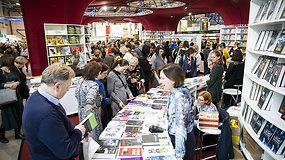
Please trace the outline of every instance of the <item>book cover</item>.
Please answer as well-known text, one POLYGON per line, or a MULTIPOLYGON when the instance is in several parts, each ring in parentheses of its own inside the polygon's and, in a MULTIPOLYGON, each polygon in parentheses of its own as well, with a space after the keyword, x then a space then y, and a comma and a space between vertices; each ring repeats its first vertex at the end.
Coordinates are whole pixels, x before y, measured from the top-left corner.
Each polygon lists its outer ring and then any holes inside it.
POLYGON ((65 55, 71 55, 70 48, 69 46, 65 46, 61 47, 62 49, 62 54, 65 55))
POLYGON ((271 76, 270 84, 271 84, 276 87, 277 86, 277 82, 281 74, 281 71, 283 67, 281 66, 283 65, 278 64, 276 65, 275 65, 272 77, 271 76))
POLYGON ((264 20, 265 20, 268 9, 269 9, 270 1, 268 1, 264 4, 263 11, 261 13, 260 18, 259 22, 260 20, 260 22, 264 20))
POLYGON ((273 52, 278 54, 282 54, 281 53, 284 47, 285 43, 285 30, 283 30, 280 36, 277 40, 277 44, 276 45, 273 52))
POLYGON ((64 45, 64 41, 62 36, 56 36, 55 38, 57 45, 64 45))
POLYGON ((56 47, 56 51, 58 55, 63 55, 62 48, 63 47, 56 47))
POLYGON ((280 106, 279 111, 281 114, 285 114, 285 96, 284 96, 280 106))
POLYGON ((172 155, 157 156, 145 157, 144 156, 144 160, 175 160, 176 158, 174 154, 172 155))
MULTIPOLYGON (((280 148, 283 143, 284 143, 285 137, 285 132, 278 128, 277 128, 271 140, 270 140, 268 145, 271 150, 276 154, 277 154, 277 152, 280 148)), ((283 144, 283 146, 282 149, 284 146, 283 144)))
POLYGON ((250 124, 252 128, 253 129, 256 123, 258 118, 259 118, 259 116, 254 110, 252 116, 250 123, 250 124))
POLYGON ((124 128, 118 127, 106 127, 99 137, 100 140, 109 139, 115 139, 119 140, 120 139, 123 132, 124 128))
POLYGON ((270 63, 267 69, 265 74, 264 75, 263 79, 264 79, 269 82, 270 82, 270 80, 273 74, 274 68, 277 63, 277 60, 276 59, 272 59, 270 62, 270 63))
POLYGON ((281 16, 277 17, 279 10, 284 10, 282 9, 282 5, 283 5, 285 1, 277 1, 276 8, 275 7, 273 14, 272 12, 271 20, 277 19, 281 18, 279 17, 281 16))
POLYGON ((126 124, 127 125, 137 126, 141 126, 144 122, 145 121, 137 120, 128 120, 126 124))
POLYGON ((254 82, 252 82, 251 91, 250 92, 249 99, 253 100, 253 98, 255 95, 254 96, 257 86, 258 85, 254 82))
POLYGON ((263 61, 265 58, 266 57, 260 56, 252 68, 251 73, 256 74, 257 71, 260 65, 263 61))
POLYGON ((257 40, 257 44, 256 42, 254 49, 257 50, 258 50, 263 40, 265 33, 265 31, 261 31, 257 40))
POLYGON ((58 62, 58 58, 56 57, 50 57, 49 60, 50 65, 54 63, 57 63, 58 62))
POLYGON ((258 101, 258 104, 257 104, 260 109, 261 109, 265 102, 271 90, 268 89, 264 87, 262 91, 261 95, 258 101))
POLYGON ((109 127, 119 127, 124 128, 126 124, 126 121, 111 121, 106 125, 109 127))
POLYGON ((267 122, 263 130, 260 135, 259 139, 266 145, 268 146, 269 143, 272 138, 275 131, 276 131, 277 127, 272 124, 269 122, 267 122))
POLYGON ((119 146, 123 147, 127 147, 140 146, 140 148, 142 144, 140 139, 136 138, 137 139, 123 139, 119 140, 122 142, 120 143, 121 145, 119 146))
POLYGON ((154 100, 153 103, 160 104, 167 104, 168 102, 168 100, 154 100))
POLYGON ((142 133, 140 132, 123 132, 122 137, 123 138, 141 138, 142 133))
POLYGON ((84 126, 86 130, 86 132, 90 132, 91 131, 97 126, 97 122, 94 114, 92 113, 90 113, 84 120, 80 122, 80 125, 84 125, 84 126))
POLYGON ((65 63, 65 57, 58 57, 58 63, 66 64, 65 63))
POLYGON ((270 3, 268 10, 267 17, 266 15, 266 20, 270 20, 274 11, 276 7, 277 1, 279 0, 271 0, 270 3))
POLYGON ((93 157, 93 159, 99 158, 97 159, 104 158, 116 158, 117 148, 117 146, 100 146, 100 147, 95 153, 93 157))
POLYGON ((142 128, 143 127, 131 126, 126 126, 125 131, 126 132, 131 132, 136 133, 137 132, 141 132, 142 128))
POLYGON ((143 145, 151 144, 155 143, 159 143, 158 135, 154 134, 149 134, 147 135, 142 135, 142 141, 143 145))
POLYGON ((66 65, 71 65, 72 64, 71 57, 70 56, 66 56, 65 59, 66 65))
POLYGON ((255 18, 254 22, 258 22, 259 20, 264 7, 264 4, 262 4, 259 9, 255 18))
POLYGON ((147 147, 143 147, 143 153, 144 157, 162 156, 169 155, 174 155, 175 153, 174 148, 173 150, 172 146, 145 146, 147 147))
POLYGON ((54 37, 47 37, 46 39, 47 45, 56 45, 56 41, 54 37))
POLYGON ((123 148, 119 148, 118 158, 123 157, 141 157, 142 155, 142 149, 139 147, 121 147, 123 148))
POLYGON ((263 50, 264 47, 267 42, 269 37, 270 31, 265 31, 265 34, 262 42, 257 50, 263 50))
POLYGON ((259 69, 257 75, 258 78, 262 78, 264 75, 266 71, 271 60, 272 59, 266 58, 264 60, 259 67, 259 69))
POLYGON ((49 56, 56 56, 57 54, 57 52, 56 47, 48 47, 49 52, 49 56))
POLYGON ((265 122, 264 118, 262 116, 258 116, 257 120, 256 121, 256 122, 253 127, 252 127, 255 133, 257 134, 260 129, 261 127, 262 129, 262 126, 265 122))
POLYGON ((99 140, 98 143, 100 146, 118 146, 119 142, 119 140, 111 139, 107 139, 103 140, 99 140))
POLYGON ((132 157, 130 158, 121 158, 118 160, 143 160, 143 157, 132 157))

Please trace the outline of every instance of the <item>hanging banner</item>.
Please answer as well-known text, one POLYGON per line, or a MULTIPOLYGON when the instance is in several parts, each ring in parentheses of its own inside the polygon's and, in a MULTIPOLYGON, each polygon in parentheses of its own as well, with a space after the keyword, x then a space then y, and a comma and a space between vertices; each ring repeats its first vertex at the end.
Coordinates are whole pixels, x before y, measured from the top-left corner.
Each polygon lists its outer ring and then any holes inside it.
POLYGON ((201 17, 200 20, 200 30, 204 31, 208 30, 208 21, 209 21, 208 17, 201 17))

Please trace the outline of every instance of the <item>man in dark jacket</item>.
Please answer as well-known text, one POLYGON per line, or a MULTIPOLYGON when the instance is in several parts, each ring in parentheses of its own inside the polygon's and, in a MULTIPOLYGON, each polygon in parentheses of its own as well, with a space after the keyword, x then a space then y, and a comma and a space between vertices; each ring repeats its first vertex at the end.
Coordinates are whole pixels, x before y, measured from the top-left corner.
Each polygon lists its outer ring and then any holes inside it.
POLYGON ((44 70, 42 74, 42 83, 38 90, 31 95, 26 104, 23 114, 23 129, 28 145, 32 160, 45 159, 55 160, 60 159, 73 159, 78 156, 79 150, 79 145, 85 132, 85 127, 81 125, 74 126, 67 117, 64 109, 61 105, 59 101, 65 94, 68 90, 72 79, 74 76, 73 70, 69 67, 63 64, 55 63, 44 70))

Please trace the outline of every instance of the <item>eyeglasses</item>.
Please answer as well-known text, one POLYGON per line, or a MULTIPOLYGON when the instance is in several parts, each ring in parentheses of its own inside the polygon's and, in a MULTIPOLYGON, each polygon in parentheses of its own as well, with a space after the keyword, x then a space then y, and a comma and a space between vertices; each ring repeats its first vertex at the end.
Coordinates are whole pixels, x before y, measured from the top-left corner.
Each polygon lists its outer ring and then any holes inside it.
POLYGON ((198 101, 203 102, 204 100, 205 99, 198 98, 198 101))

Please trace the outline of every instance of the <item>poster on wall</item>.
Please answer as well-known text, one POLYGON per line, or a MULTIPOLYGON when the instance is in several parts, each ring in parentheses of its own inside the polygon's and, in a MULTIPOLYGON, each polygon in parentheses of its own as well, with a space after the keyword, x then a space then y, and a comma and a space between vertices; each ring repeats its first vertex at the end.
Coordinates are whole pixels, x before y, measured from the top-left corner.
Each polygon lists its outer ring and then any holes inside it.
POLYGON ((104 25, 96 25, 96 36, 106 36, 106 26, 104 25))
POLYGON ((204 31, 203 30, 205 31, 208 30, 208 21, 209 21, 208 17, 201 17, 200 20, 200 30, 204 31))
POLYGON ((123 26, 121 25, 111 25, 111 37, 123 37, 123 26))

